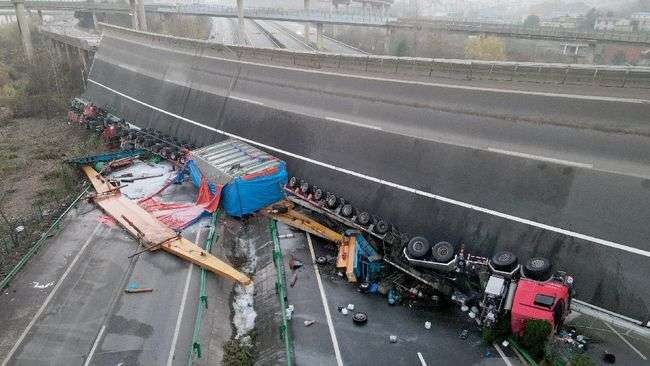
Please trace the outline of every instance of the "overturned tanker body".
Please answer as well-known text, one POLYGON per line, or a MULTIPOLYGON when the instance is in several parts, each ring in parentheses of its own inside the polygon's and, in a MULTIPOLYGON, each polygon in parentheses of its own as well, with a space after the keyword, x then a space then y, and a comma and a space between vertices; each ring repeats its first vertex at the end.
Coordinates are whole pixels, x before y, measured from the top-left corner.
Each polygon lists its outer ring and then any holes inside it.
MULTIPOLYGON (((425 94, 432 98, 446 98, 436 86, 360 78, 237 60, 239 49, 106 26, 102 42, 94 60, 85 97, 97 105, 104 106, 144 128, 153 128, 201 146, 235 137, 284 159, 289 173, 319 185, 326 191, 334 192, 355 208, 381 218, 386 224, 409 237, 422 236, 435 243, 445 241, 464 246, 469 252, 487 256, 507 249, 525 258, 544 257, 581 280, 576 292, 576 302, 583 301, 639 320, 648 318, 650 287, 644 277, 649 264, 650 215, 646 204, 649 184, 641 178, 605 173, 586 168, 523 158, 422 137, 413 128, 425 130, 445 118, 476 119, 476 123, 499 123, 493 118, 474 113, 441 111, 415 104, 387 105, 380 93, 393 93, 395 97, 425 94), (370 122, 388 116, 399 129, 393 130, 370 122), (348 122, 356 117, 368 124, 348 122), (409 117, 421 121, 410 125, 409 117)), ((559 108, 579 110, 578 105, 559 108)), ((519 109, 531 104, 524 100, 519 109)))

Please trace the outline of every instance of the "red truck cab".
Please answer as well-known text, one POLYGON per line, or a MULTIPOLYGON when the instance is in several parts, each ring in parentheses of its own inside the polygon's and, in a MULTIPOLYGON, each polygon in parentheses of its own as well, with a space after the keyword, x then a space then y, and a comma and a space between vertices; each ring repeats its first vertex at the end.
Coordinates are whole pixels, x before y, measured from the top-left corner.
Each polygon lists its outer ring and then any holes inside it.
POLYGON ((553 279, 546 281, 537 281, 527 278, 523 278, 518 281, 512 305, 511 316, 511 329, 513 334, 521 335, 525 328, 525 324, 527 320, 544 320, 550 323, 554 331, 563 323, 570 310, 571 290, 571 284, 566 281, 560 281, 553 279))

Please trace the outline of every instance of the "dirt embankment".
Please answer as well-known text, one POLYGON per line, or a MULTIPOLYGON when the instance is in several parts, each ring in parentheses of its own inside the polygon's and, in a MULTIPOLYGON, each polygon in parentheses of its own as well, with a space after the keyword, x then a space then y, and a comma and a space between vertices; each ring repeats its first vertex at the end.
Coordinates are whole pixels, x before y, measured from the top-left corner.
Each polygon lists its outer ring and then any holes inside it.
POLYGON ((98 138, 82 127, 68 124, 64 116, 53 119, 38 118, 8 119, 0 122, 0 279, 4 275, 58 215, 80 191, 82 179, 78 171, 62 162, 68 158, 96 153, 103 150, 103 145, 98 138))

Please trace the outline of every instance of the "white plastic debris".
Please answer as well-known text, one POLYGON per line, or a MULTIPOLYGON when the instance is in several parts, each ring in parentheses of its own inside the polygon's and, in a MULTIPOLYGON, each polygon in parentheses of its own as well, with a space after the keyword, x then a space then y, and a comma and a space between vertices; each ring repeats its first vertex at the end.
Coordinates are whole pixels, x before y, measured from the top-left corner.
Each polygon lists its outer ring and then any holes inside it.
POLYGON ((397 341, 397 336, 395 335, 390 335, 389 338, 390 343, 396 343, 397 341))
POLYGON ((472 319, 474 319, 476 317, 476 313, 470 311, 468 314, 468 316, 472 319))
POLYGON ((462 305, 461 307, 461 311, 466 312, 469 310, 469 307, 465 305, 462 305))
POLYGON ((291 320, 293 312, 294 312, 294 307, 291 303, 286 309, 286 314, 287 320, 291 320))
POLYGON ((343 315, 347 315, 349 312, 347 308, 343 308, 341 311, 341 312, 343 315))
POLYGON ((305 319, 304 324, 306 327, 310 326, 315 323, 315 320, 306 320, 305 319))
POLYGON ((233 322, 235 326, 236 332, 235 338, 238 339, 252 330, 255 325, 256 313, 253 306, 254 302, 254 288, 252 284, 244 287, 240 285, 235 285, 235 292, 233 304, 234 315, 233 316, 233 322))
POLYGON ((23 231, 24 231, 25 227, 21 225, 19 227, 18 225, 15 229, 16 232, 19 233, 23 231))
POLYGON ((509 342, 508 340, 504 340, 502 343, 503 348, 504 347, 508 347, 509 346, 509 342))
POLYGON ((432 323, 430 321, 427 321, 424 323, 425 329, 431 329, 432 323))
POLYGON ((352 311, 353 309, 354 311, 354 304, 348 304, 347 307, 347 309, 352 311))

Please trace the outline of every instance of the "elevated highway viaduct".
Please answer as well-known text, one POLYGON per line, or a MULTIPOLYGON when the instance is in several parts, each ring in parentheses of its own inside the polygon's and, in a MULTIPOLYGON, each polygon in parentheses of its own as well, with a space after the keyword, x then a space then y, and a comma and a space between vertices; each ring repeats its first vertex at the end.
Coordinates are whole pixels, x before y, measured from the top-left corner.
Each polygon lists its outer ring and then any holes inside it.
POLYGON ((640 321, 648 318, 650 288, 645 277, 650 260, 650 211, 646 203, 650 188, 649 132, 650 94, 647 81, 639 81, 635 88, 601 88, 595 84, 571 86, 520 84, 515 88, 438 82, 401 74, 371 75, 363 71, 330 69, 324 58, 316 69, 312 53, 275 52, 272 61, 263 61, 270 50, 230 47, 145 33, 107 26, 88 80, 86 97, 98 104, 109 106, 140 127, 153 127, 204 145, 229 137, 241 138, 286 160, 291 173, 345 197, 357 207, 378 214, 406 232, 465 245, 473 253, 488 254, 500 249, 514 250, 523 260, 532 256, 548 256, 557 266, 577 276, 578 299, 640 321))

